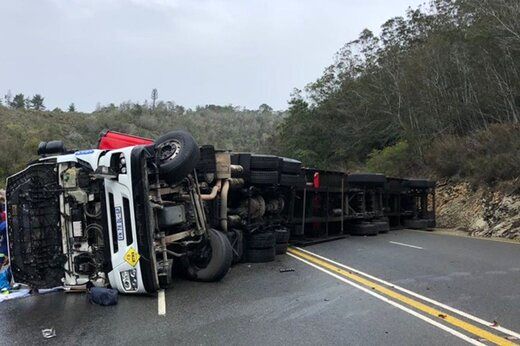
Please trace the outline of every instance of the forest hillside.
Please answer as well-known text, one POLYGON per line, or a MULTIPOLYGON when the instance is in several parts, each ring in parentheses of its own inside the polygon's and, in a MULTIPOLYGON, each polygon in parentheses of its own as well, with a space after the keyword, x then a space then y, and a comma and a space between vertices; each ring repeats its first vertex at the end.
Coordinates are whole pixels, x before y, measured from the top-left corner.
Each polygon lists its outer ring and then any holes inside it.
POLYGON ((379 171, 391 175, 426 175, 437 178, 448 178, 469 180, 477 184, 498 182, 518 178, 520 170, 520 5, 518 0, 434 0, 427 6, 408 10, 405 16, 390 19, 382 25, 380 35, 367 30, 339 50, 334 61, 317 80, 308 84, 304 90, 295 90, 290 101, 289 114, 281 126, 278 139, 281 151, 288 156, 296 156, 308 164, 324 168, 379 171))
POLYGON ((100 132, 107 129, 153 138, 173 129, 184 129, 190 131, 200 144, 213 144, 217 148, 267 153, 273 151, 271 142, 275 130, 283 118, 283 112, 275 112, 268 105, 263 105, 256 110, 250 110, 237 107, 208 105, 194 109, 186 109, 171 103, 159 102, 153 109, 147 105, 132 103, 125 103, 118 106, 112 105, 101 107, 93 113, 65 112, 58 110, 50 111, 0 106, 0 125, 2 133, 0 137, 0 186, 4 186, 6 177, 20 170, 32 159, 37 158, 36 153, 39 142, 56 139, 63 140, 68 149, 80 149, 96 147, 100 132))

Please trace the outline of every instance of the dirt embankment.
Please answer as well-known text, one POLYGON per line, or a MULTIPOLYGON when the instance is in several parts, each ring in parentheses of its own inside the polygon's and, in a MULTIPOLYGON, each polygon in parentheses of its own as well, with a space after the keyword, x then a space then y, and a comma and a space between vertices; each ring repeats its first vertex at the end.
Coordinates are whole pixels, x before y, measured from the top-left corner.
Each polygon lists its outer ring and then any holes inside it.
POLYGON ((520 240, 520 193, 519 182, 513 182, 496 187, 480 186, 476 187, 466 182, 453 183, 440 181, 437 186, 437 226, 443 228, 454 228, 458 230, 466 231, 473 235, 491 237, 499 237, 520 240))

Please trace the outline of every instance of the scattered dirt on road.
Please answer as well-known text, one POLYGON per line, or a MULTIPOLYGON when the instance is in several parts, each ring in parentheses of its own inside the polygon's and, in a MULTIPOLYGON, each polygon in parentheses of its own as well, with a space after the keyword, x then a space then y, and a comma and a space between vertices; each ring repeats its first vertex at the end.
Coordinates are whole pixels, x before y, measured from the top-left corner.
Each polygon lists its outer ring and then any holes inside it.
POLYGON ((513 181, 493 187, 485 186, 475 186, 465 182, 455 182, 439 181, 437 187, 436 199, 437 205, 437 226, 443 228, 452 228, 468 232, 472 235, 490 237, 499 237, 520 240, 520 181, 513 181))

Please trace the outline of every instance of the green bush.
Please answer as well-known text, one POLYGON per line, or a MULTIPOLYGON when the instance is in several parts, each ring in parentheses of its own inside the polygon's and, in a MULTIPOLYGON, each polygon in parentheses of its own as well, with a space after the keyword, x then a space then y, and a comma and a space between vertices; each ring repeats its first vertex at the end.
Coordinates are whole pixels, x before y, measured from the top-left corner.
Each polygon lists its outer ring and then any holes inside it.
POLYGON ((467 179, 475 183, 492 183, 514 179, 520 177, 520 125, 514 124, 494 124, 483 130, 468 136, 447 136, 437 139, 432 145, 426 156, 426 163, 439 177, 460 178, 467 179))
POLYGON ((417 153, 414 153, 409 144, 405 141, 399 141, 397 144, 383 148, 382 150, 373 150, 369 155, 366 165, 366 169, 371 172, 375 172, 382 173, 388 176, 402 177, 409 176, 416 172, 419 165, 417 155, 417 153))

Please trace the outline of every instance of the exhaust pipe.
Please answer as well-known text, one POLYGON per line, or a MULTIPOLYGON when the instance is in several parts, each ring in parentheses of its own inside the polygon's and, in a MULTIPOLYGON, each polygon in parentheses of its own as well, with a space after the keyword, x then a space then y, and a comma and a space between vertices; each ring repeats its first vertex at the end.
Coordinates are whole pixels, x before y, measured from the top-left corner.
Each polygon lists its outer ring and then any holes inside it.
POLYGON ((222 185, 221 198, 220 215, 220 219, 221 227, 224 232, 228 232, 228 223, 227 216, 228 206, 227 208, 228 193, 230 184, 229 180, 225 180, 223 186, 222 185))
POLYGON ((222 185, 222 181, 219 179, 216 184, 212 189, 210 194, 201 194, 201 199, 204 201, 208 201, 212 200, 216 198, 217 194, 220 190, 222 185))

